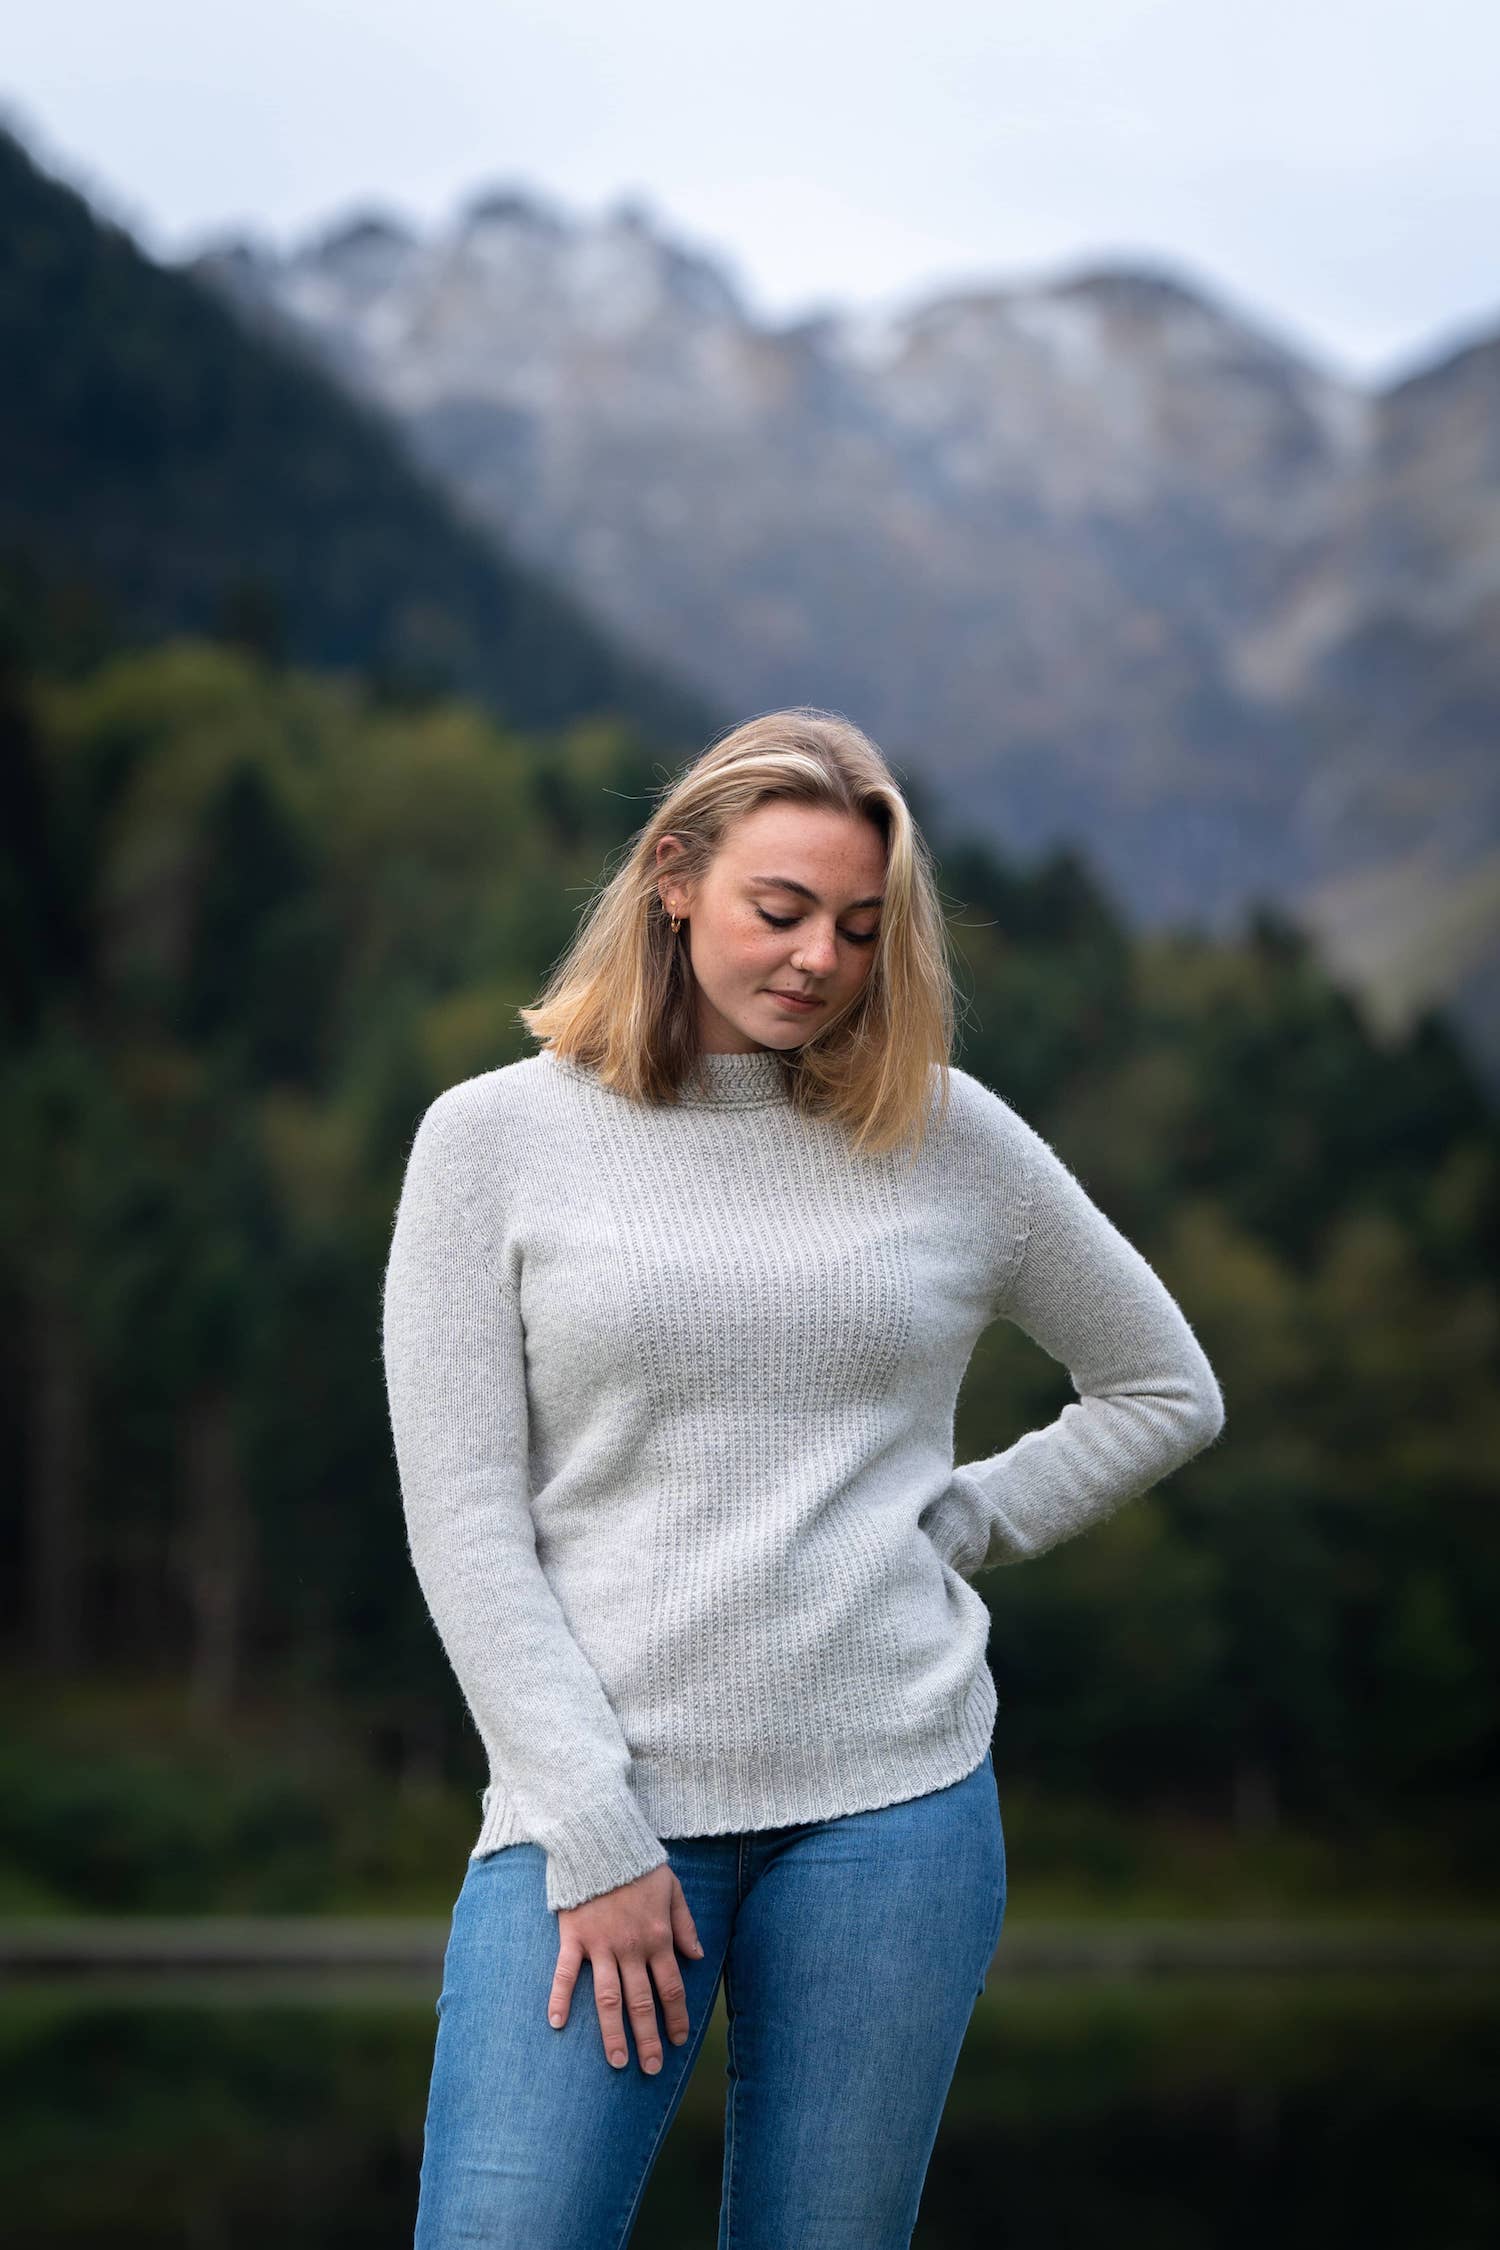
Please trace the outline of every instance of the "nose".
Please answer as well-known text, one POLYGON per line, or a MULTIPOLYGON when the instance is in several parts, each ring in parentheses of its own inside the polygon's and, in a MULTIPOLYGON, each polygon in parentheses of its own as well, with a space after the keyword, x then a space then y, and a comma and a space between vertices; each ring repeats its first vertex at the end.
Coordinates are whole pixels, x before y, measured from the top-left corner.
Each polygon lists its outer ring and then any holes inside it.
POLYGON ((800 973, 819 976, 830 976, 837 967, 838 955, 834 927, 830 923, 812 927, 805 935, 793 959, 793 965, 800 973))

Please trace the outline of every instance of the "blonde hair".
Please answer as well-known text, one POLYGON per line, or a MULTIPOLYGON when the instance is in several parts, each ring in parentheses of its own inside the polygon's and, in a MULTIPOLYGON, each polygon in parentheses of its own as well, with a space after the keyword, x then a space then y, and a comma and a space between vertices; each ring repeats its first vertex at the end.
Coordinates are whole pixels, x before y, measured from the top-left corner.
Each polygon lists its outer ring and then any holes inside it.
POLYGON ((801 705, 756 716, 712 743, 666 787, 649 819, 624 848, 624 861, 599 891, 536 1002, 517 1011, 529 1032, 557 1056, 588 1066, 611 1090, 642 1101, 673 1102, 696 1061, 698 1042, 694 979, 686 951, 672 931, 659 891, 658 840, 669 833, 681 840, 671 874, 689 882, 704 875, 734 823, 767 801, 782 800, 829 808, 870 820, 882 835, 886 856, 884 903, 871 967, 855 997, 801 1046, 782 1055, 787 1092, 796 1106, 844 1124, 856 1149, 879 1153, 924 1136, 935 1075, 945 1108, 955 1015, 950 948, 928 848, 883 754, 858 726, 840 714, 801 705))

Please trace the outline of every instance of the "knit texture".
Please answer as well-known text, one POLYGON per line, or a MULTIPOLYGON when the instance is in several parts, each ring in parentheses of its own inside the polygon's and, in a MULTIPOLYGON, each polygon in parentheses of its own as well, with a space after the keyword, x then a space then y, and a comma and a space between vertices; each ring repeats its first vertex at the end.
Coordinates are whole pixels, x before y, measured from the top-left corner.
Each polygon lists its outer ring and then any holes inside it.
POLYGON ((490 1762, 474 1859, 523 1839, 545 1848, 549 1907, 571 1907, 664 1862, 664 1838, 776 1827, 900 1802, 962 1779, 988 1750, 998 1701, 986 1658, 991 1613, 969 1580, 987 1567, 1031 1559, 1098 1522, 1212 1442, 1225 1419, 1216 1377, 1177 1302, 1053 1150, 1001 1097, 955 1065, 948 1111, 919 1154, 854 1155, 842 1128, 797 1113, 773 1052, 705 1056, 679 1104, 639 1104, 546 1050, 452 1086, 425 1109, 410 1149, 384 1276, 382 1330, 388 1405, 412 1565, 490 1762), (1003 1315, 1067 1368, 1078 1396, 1053 1421, 985 1459, 954 1466, 955 1399, 979 1334, 1003 1315))

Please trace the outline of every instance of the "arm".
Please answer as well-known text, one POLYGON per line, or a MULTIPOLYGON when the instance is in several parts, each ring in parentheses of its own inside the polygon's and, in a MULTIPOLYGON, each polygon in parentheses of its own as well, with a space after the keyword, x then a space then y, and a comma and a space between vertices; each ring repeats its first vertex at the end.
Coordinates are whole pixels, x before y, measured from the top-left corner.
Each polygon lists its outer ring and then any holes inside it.
POLYGON ((1050 1425, 1026 1433, 1004 1451, 962 1467, 923 1521, 939 1550, 962 1574, 1035 1557, 1104 1519, 1212 1443, 1224 1425, 1224 1406, 1215 1374, 1180 1308, 1152 1267, 1101 1211, 1049 1144, 1011 1110, 1009 1128, 1018 1135, 1029 1197, 1027 1238, 1020 1261, 998 1309, 1068 1370, 1078 1395, 1050 1425))
POLYGON ((469 1201, 481 1165, 461 1109, 443 1095, 423 1114, 408 1160, 383 1284, 383 1346, 388 1402, 411 1559, 431 1615, 465 1698, 530 1833, 546 1848, 548 1908, 570 1907, 645 1873, 669 1857, 631 1792, 629 1748, 597 1675, 576 1642, 538 1560, 530 1505, 523 1330, 518 1301, 497 1270, 469 1201))

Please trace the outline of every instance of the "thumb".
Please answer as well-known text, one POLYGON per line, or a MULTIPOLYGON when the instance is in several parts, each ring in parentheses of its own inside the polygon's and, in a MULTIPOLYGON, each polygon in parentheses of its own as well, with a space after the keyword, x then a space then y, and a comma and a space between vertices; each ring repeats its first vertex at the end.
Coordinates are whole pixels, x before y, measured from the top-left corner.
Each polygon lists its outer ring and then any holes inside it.
POLYGON ((674 1873, 671 1918, 675 1947, 691 1956, 701 1958, 704 1948, 698 1938, 694 1922, 679 1880, 674 1873))

